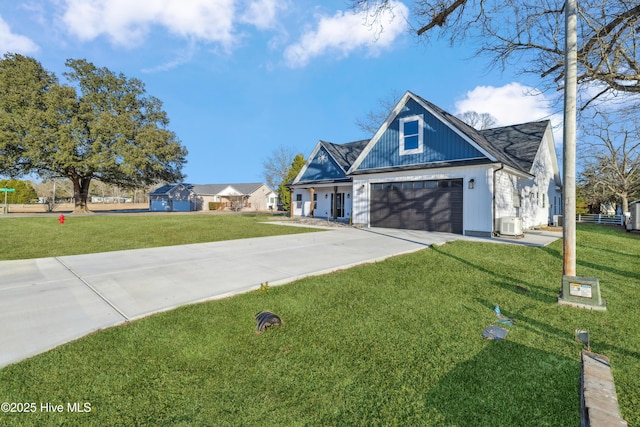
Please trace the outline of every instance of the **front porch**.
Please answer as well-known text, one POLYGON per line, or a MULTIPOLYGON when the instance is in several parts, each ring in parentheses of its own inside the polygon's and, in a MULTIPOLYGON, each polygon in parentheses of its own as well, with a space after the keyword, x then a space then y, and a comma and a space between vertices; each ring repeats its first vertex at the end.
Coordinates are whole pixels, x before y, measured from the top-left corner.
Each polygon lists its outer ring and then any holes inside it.
POLYGON ((292 189, 291 198, 292 202, 292 216, 301 217, 320 218, 345 222, 349 223, 352 213, 352 186, 350 182, 349 185, 323 185, 303 187, 296 187, 292 189))

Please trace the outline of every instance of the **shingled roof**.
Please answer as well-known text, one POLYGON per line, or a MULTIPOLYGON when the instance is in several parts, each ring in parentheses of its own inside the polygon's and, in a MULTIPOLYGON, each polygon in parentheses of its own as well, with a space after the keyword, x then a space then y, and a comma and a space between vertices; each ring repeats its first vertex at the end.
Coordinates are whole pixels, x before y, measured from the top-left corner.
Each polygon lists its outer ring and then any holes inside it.
POLYGON ((320 141, 321 144, 327 151, 338 163, 345 172, 348 171, 351 166, 369 142, 371 140, 367 139, 343 144, 336 144, 324 141, 320 141))
POLYGON ((231 187, 240 193, 244 195, 250 195, 263 185, 266 185, 263 183, 232 183, 228 184, 213 184, 197 185, 193 185, 193 190, 195 194, 206 195, 216 195, 228 187, 231 187))
POLYGON ((183 186, 187 189, 189 190, 193 189, 191 184, 183 183, 175 183, 173 184, 167 184, 157 188, 150 192, 149 195, 159 196, 164 195, 169 195, 173 189, 174 189, 179 186, 183 186))
POLYGON ((541 141, 549 124, 548 120, 533 122, 502 127, 483 130, 479 132, 495 147, 508 157, 513 164, 517 165, 519 169, 526 172, 530 172, 541 141))

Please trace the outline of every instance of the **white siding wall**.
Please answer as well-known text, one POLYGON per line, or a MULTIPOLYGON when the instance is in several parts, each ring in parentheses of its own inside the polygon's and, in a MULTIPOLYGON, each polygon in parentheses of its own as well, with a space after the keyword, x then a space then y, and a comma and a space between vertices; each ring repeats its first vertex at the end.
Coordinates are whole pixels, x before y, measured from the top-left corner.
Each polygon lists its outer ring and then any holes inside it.
POLYGON ((504 171, 496 172, 496 219, 507 216, 515 216, 522 217, 524 228, 531 228, 536 226, 545 225, 552 221, 552 216, 561 212, 559 204, 561 197, 560 191, 556 190, 556 180, 557 170, 554 166, 551 154, 549 150, 549 145, 543 141, 536 156, 531 172, 534 177, 529 179, 519 178, 504 171), (514 195, 517 191, 520 199, 520 208, 514 204, 514 195))
POLYGON ((493 184, 491 168, 487 166, 478 166, 465 168, 450 168, 434 170, 424 170, 387 173, 371 175, 355 176, 353 183, 353 223, 359 225, 370 226, 369 208, 371 193, 371 183, 418 180, 457 179, 463 178, 463 231, 492 232, 492 204, 491 189, 493 184), (468 183, 470 179, 474 179, 474 189, 468 189, 468 183))
POLYGON ((308 211, 309 205, 310 195, 308 190, 304 189, 295 189, 291 196, 291 200, 290 203, 292 204, 294 211, 294 216, 309 216, 309 209, 308 211), (302 201, 303 202, 299 204, 296 200, 298 199, 298 194, 301 194, 302 201))
POLYGON ((520 209, 517 208, 515 198, 519 195, 518 178, 502 170, 496 170, 495 175, 496 192, 495 201, 496 219, 508 216, 520 216, 520 209))

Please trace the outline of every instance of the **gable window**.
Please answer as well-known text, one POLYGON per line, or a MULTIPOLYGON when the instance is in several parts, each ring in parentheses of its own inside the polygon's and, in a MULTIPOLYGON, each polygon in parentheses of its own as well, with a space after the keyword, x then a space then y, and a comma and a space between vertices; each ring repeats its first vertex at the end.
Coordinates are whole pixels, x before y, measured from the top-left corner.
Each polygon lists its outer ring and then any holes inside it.
POLYGON ((422 114, 399 119, 399 132, 400 136, 399 140, 400 148, 399 146, 400 155, 418 154, 423 152, 423 134, 424 122, 422 114))

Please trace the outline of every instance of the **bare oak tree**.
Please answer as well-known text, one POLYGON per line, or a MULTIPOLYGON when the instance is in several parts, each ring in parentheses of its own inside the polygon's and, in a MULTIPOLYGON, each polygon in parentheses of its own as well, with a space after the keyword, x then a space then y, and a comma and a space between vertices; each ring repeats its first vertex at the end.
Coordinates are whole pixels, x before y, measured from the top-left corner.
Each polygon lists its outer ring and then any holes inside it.
POLYGON ((403 95, 396 91, 391 91, 387 97, 378 99, 376 106, 363 117, 356 119, 356 125, 364 132, 372 136, 376 133, 403 95))
POLYGON ((478 130, 489 129, 493 127, 497 124, 497 120, 494 116, 489 113, 479 113, 475 111, 466 111, 458 116, 458 118, 470 126, 478 130))
POLYGON ((271 152, 270 156, 263 161, 263 175, 267 185, 275 192, 286 178, 292 163, 297 153, 295 151, 292 147, 280 145, 271 152))
MULTIPOLYGON (((488 54, 494 64, 504 68, 515 66, 520 73, 532 73, 542 78, 547 89, 562 89, 564 73, 564 0, 413 0, 411 24, 419 38, 444 38, 455 44, 466 41, 478 42, 478 54, 488 54)), ((640 93, 640 64, 638 60, 638 45, 640 34, 640 0, 581 0, 579 4, 578 53, 578 82, 580 90, 580 105, 582 110, 601 97, 640 93)), ((365 10, 372 16, 379 16, 386 10, 393 8, 394 2, 390 0, 351 0, 352 9, 365 10)))
POLYGON ((583 142, 583 149, 580 156, 584 166, 579 178, 584 196, 589 200, 603 202, 620 202, 623 213, 629 211, 629 200, 640 196, 640 119, 629 122, 615 122, 607 115, 600 113, 583 132, 590 138, 583 142))

